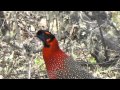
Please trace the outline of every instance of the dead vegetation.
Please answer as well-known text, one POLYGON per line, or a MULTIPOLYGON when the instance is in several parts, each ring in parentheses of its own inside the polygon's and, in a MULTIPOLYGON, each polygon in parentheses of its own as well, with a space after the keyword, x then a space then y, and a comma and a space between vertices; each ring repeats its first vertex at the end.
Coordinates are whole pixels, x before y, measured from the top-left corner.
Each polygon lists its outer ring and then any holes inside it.
POLYGON ((47 28, 53 33, 54 33, 58 40, 59 40, 60 48, 70 55, 76 60, 89 70, 95 76, 106 79, 113 79, 120 78, 120 61, 119 57, 120 51, 120 45, 119 35, 120 31, 119 28, 120 24, 119 20, 120 16, 120 12, 114 11, 110 12, 110 11, 59 11, 0 11, 0 78, 3 79, 21 79, 25 78, 30 79, 45 79, 49 78, 47 76, 45 67, 41 51, 42 45, 43 44, 34 37, 36 32, 40 29, 47 29, 47 28))

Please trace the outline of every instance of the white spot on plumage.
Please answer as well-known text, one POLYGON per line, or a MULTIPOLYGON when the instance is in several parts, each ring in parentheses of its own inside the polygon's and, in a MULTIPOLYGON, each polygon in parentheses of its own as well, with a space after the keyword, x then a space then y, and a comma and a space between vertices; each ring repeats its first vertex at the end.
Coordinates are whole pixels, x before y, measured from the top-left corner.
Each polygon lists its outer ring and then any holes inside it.
POLYGON ((71 79, 74 78, 72 79, 82 78, 80 79, 87 78, 91 78, 91 75, 78 66, 74 63, 76 62, 74 61, 70 58, 66 58, 68 59, 64 60, 64 64, 63 65, 61 64, 62 58, 60 54, 58 54, 56 58, 56 56, 52 56, 54 57, 50 60, 54 62, 50 63, 51 67, 52 67, 52 71, 50 72, 54 72, 50 74, 53 75, 51 74, 56 73, 57 77, 61 79, 63 78, 67 78, 71 79), (61 68, 63 69, 60 69, 61 68))

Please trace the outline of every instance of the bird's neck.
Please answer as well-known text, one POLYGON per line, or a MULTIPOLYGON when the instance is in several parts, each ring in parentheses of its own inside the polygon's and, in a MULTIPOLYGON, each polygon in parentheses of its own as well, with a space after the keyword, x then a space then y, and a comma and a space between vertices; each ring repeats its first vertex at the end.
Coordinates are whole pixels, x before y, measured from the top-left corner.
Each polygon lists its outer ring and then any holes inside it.
POLYGON ((42 50, 43 56, 45 59, 46 61, 46 58, 49 58, 55 54, 53 53, 60 52, 61 52, 61 49, 59 47, 58 42, 55 38, 50 44, 49 46, 51 47, 43 47, 43 52, 42 50))
POLYGON ((69 57, 59 48, 58 42, 55 38, 50 45, 50 47, 44 47, 43 50, 43 57, 47 67, 52 67, 53 64, 53 66, 56 65, 57 67, 57 63, 61 63, 61 66, 63 62, 64 63, 65 58, 69 57))
POLYGON ((49 50, 53 52, 59 51, 60 49, 58 42, 56 38, 55 37, 51 43, 49 43, 50 47, 45 47, 47 48, 43 47, 48 50, 49 50))

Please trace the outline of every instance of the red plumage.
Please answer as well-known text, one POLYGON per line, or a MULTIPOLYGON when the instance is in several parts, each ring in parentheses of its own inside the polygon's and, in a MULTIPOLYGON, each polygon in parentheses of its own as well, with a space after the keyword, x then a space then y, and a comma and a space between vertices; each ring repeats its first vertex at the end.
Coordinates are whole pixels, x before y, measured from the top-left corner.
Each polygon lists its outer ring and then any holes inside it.
POLYGON ((42 50, 43 54, 43 57, 45 62, 49 77, 53 79, 53 78, 57 78, 56 74, 52 72, 56 72, 55 71, 64 69, 63 66, 64 68, 63 64, 64 66, 64 60, 69 57, 58 47, 58 43, 56 39, 54 39, 50 44, 51 47, 50 48, 44 47, 43 48, 43 52, 42 50))
POLYGON ((43 42, 44 46, 42 51, 44 60, 45 62, 46 67, 48 75, 50 79, 93 79, 94 77, 89 73, 85 70, 84 70, 82 66, 78 65, 76 61, 73 60, 73 59, 60 49, 58 42, 54 35, 49 32, 45 30, 41 30, 37 32, 37 37, 43 42))

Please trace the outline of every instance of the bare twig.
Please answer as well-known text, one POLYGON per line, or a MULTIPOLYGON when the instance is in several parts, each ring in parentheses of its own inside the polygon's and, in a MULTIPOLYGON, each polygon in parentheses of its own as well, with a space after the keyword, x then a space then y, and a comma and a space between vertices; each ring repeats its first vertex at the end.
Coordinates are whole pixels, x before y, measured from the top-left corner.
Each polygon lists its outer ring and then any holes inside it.
POLYGON ((32 78, 31 77, 31 60, 29 60, 29 64, 28 73, 28 79, 32 78))
POLYGON ((98 24, 100 28, 99 27, 101 38, 104 48, 105 54, 106 59, 104 60, 107 61, 109 60, 108 52, 104 38, 100 25, 98 24))

